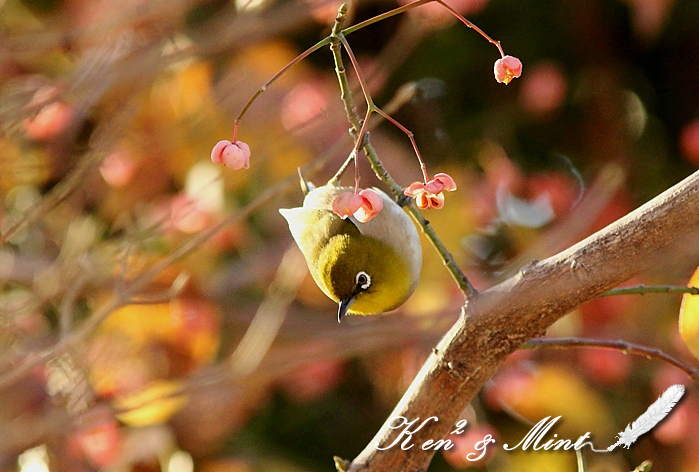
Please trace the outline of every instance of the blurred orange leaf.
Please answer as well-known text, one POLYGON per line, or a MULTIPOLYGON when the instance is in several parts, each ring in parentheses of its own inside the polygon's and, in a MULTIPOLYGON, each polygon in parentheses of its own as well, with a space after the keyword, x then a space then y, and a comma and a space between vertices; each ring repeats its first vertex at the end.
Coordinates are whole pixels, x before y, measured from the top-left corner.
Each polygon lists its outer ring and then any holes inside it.
POLYGON ((181 386, 181 382, 167 381, 154 381, 149 388, 134 394, 120 397, 113 403, 116 408, 125 411, 116 415, 119 420, 133 427, 137 427, 160 424, 168 420, 186 404, 187 400, 185 396, 179 395, 173 395, 181 386))

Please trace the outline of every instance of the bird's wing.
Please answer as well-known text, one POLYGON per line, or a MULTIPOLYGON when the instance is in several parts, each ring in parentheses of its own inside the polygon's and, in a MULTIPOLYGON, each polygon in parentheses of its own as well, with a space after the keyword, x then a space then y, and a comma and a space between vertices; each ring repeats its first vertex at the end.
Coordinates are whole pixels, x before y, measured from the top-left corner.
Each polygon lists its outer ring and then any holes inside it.
POLYGON ((287 209, 278 210, 288 222, 291 234, 306 258, 309 267, 313 267, 317 255, 331 237, 340 234, 350 234, 359 232, 356 226, 348 219, 341 219, 331 211, 327 210, 312 209, 301 207, 287 209))

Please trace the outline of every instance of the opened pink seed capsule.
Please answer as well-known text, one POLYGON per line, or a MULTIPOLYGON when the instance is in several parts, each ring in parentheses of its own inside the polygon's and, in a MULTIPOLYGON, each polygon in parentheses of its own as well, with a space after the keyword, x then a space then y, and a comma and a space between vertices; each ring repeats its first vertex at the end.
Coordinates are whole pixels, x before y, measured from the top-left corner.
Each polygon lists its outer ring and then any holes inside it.
POLYGON ((364 189, 358 193, 362 200, 362 204, 358 210, 354 212, 354 216, 359 222, 366 223, 375 217, 383 208, 383 202, 381 198, 374 190, 368 189, 364 189))
POLYGON ((520 77, 522 72, 522 62, 516 57, 507 55, 496 61, 494 65, 494 74, 497 82, 507 84, 512 81, 512 79, 520 77))

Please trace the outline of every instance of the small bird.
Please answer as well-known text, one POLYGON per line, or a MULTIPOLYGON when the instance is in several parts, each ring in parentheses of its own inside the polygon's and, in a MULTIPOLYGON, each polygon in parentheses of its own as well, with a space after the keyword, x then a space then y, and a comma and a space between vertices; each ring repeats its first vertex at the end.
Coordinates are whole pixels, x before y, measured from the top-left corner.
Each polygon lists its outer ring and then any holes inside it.
POLYGON ((302 207, 279 210, 287 221, 293 237, 306 259, 310 272, 316 283, 327 296, 339 304, 338 323, 347 314, 377 314, 397 308, 405 302, 414 291, 420 275, 422 257, 420 241, 416 228, 404 210, 393 200, 377 188, 371 189, 382 198, 383 208, 371 221, 361 223, 351 216, 343 219, 331 211, 334 198, 343 192, 352 192, 353 188, 336 186, 331 183, 316 188, 302 179, 302 187, 307 194, 302 207))

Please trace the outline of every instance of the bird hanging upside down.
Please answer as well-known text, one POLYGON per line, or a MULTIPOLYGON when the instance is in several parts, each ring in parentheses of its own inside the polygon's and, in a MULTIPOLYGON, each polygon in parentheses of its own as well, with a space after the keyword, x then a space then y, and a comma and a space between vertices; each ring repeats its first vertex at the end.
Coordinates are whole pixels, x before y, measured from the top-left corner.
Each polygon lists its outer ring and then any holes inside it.
POLYGON ((338 323, 347 314, 377 314, 397 308, 405 302, 414 291, 419 278, 422 258, 419 236, 411 219, 399 205, 379 189, 372 189, 382 200, 383 208, 372 220, 362 223, 352 216, 342 218, 333 212, 332 206, 336 196, 354 189, 330 184, 316 188, 302 180, 302 186, 307 193, 302 207, 279 210, 287 221, 293 237, 305 257, 311 274, 317 284, 326 295, 339 304, 338 323))

